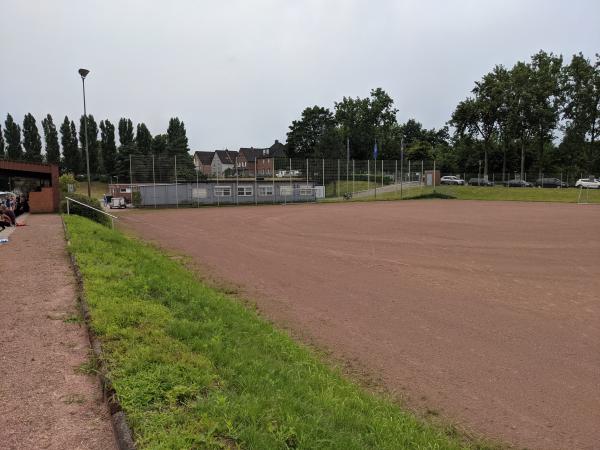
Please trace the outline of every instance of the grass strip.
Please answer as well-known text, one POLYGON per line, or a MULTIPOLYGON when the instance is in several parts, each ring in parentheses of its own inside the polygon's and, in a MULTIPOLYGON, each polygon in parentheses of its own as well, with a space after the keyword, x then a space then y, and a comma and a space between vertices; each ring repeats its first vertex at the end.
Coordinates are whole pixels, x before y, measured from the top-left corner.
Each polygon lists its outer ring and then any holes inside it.
MULTIPOLYGON (((490 187, 468 186, 455 186, 444 185, 435 187, 435 193, 432 187, 404 187, 402 198, 399 192, 378 193, 376 199, 373 195, 366 197, 356 197, 348 201, 364 202, 373 201, 409 199, 444 198, 463 200, 509 201, 544 202, 577 203, 580 195, 582 202, 600 204, 600 190, 592 189, 586 190, 580 193, 579 189, 573 188, 560 189, 524 188, 507 188, 502 186, 490 187)), ((320 200, 322 202, 341 202, 340 198, 320 200)))
POLYGON ((155 248, 81 217, 66 216, 71 252, 75 255, 84 278, 84 288, 91 314, 91 327, 103 344, 103 355, 113 386, 127 416, 139 448, 156 449, 161 448, 336 449, 451 449, 484 447, 466 441, 452 430, 429 424, 404 411, 392 402, 364 391, 319 360, 310 349, 298 344, 238 301, 200 282, 193 273, 155 248))

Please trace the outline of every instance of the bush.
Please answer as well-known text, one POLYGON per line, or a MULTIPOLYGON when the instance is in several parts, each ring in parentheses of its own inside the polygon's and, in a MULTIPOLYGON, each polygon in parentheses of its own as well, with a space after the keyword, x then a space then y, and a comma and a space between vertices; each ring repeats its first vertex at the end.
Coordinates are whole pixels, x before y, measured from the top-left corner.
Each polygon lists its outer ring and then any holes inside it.
POLYGON ((68 186, 72 184, 74 191, 77 191, 79 183, 76 181, 75 176, 71 173, 65 173, 59 177, 59 184, 61 192, 66 193, 68 192, 68 186))
POLYGON ((138 191, 134 191, 132 194, 132 201, 133 205, 137 207, 141 206, 142 202, 142 200, 141 193, 138 191))
MULTIPOLYGON (((70 213, 82 216, 90 219, 98 223, 108 226, 112 223, 109 217, 99 212, 83 206, 74 202, 69 202, 69 209, 70 213)), ((102 207, 99 200, 94 198, 90 198, 86 196, 74 193, 69 193, 68 197, 95 208, 102 210, 102 207)), ((61 212, 67 214, 67 201, 64 197, 61 201, 61 212)))

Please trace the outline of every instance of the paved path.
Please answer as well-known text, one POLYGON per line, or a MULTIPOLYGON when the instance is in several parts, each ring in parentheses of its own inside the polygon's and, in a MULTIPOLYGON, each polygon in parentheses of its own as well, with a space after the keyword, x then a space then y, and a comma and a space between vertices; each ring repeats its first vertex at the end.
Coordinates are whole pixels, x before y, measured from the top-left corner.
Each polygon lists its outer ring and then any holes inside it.
POLYGON ((3 288, 0 300, 0 448, 8 449, 116 449, 115 442, 107 409, 102 401, 100 388, 96 377, 77 373, 75 369, 88 359, 89 343, 85 329, 77 319, 75 279, 68 259, 61 221, 59 215, 32 215, 27 218, 27 226, 16 229, 7 244, 0 245, 0 276, 3 288))

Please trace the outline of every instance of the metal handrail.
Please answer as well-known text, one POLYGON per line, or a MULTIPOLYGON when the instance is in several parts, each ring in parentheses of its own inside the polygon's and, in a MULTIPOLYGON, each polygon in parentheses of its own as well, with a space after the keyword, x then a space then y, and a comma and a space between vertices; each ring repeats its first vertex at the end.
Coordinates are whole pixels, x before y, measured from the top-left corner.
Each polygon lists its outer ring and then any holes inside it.
POLYGON ((115 229, 114 228, 114 219, 118 219, 118 217, 96 208, 79 201, 74 199, 67 196, 64 197, 67 201, 67 215, 70 215, 69 201, 72 201, 83 206, 101 213, 110 217, 111 217, 111 228, 115 229))

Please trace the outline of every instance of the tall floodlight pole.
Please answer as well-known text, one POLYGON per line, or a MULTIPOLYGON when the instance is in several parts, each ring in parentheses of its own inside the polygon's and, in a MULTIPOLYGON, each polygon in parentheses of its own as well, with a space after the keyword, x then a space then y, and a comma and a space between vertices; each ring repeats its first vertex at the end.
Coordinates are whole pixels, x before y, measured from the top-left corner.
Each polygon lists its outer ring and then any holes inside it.
POLYGON ((80 68, 78 72, 81 76, 83 88, 83 95, 84 117, 84 127, 85 141, 86 159, 87 181, 88 193, 88 197, 91 197, 91 181, 90 177, 89 156, 88 136, 87 129, 86 99, 85 98, 85 77, 89 74, 89 70, 80 68))

